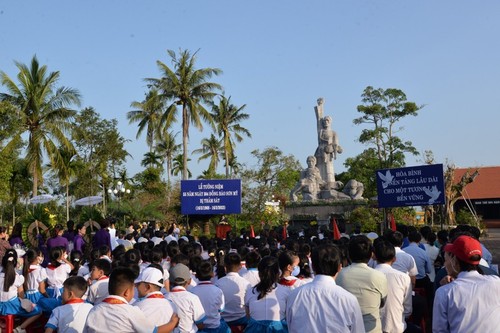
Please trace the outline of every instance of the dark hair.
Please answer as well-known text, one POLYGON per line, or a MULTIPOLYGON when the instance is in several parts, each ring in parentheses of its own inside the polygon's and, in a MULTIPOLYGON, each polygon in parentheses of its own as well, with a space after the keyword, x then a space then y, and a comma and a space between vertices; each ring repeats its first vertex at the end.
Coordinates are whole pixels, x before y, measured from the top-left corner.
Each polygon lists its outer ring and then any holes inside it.
POLYGON ((378 240, 374 243, 374 251, 377 262, 382 263, 386 263, 391 261, 395 258, 396 254, 394 245, 388 241, 381 238, 380 240, 376 239, 378 240))
POLYGON ((75 276, 78 275, 79 270, 83 263, 83 255, 80 251, 76 250, 72 250, 70 254, 70 262, 71 262, 73 266, 73 270, 71 271, 69 275, 71 276, 75 276))
POLYGON ((249 268, 257 268, 260 261, 261 261, 261 257, 259 253, 255 251, 250 251, 246 256, 246 267, 249 268))
POLYGON ((189 263, 189 267, 191 271, 196 271, 199 265, 203 260, 204 259, 200 256, 194 256, 190 258, 189 263))
POLYGON ((18 237, 22 239, 22 230, 23 226, 22 223, 18 222, 16 222, 12 230, 10 238, 18 237))
POLYGON ((241 264, 241 258, 239 254, 237 253, 228 253, 224 258, 224 264, 229 271, 232 271, 238 268, 241 264))
POLYGON ((70 276, 65 280, 63 284, 64 288, 69 290, 73 292, 78 298, 80 298, 85 294, 88 285, 86 280, 83 277, 79 276, 70 276))
POLYGON ((71 220, 68 220, 66 224, 67 226, 68 231, 73 231, 74 229, 74 225, 75 225, 74 221, 70 219, 71 220))
POLYGON ((335 276, 340 268, 340 252, 337 246, 332 244, 324 244, 315 248, 312 253, 312 262, 313 268, 316 274, 321 275, 335 276))
POLYGON ((76 230, 78 231, 84 227, 85 226, 84 223, 78 223, 76 226, 76 230))
POLYGON ((209 261, 203 261, 197 266, 196 273, 196 278, 200 281, 208 281, 212 278, 213 268, 213 267, 209 261))
POLYGON ((99 223, 102 229, 107 228, 111 225, 110 224, 109 218, 108 220, 107 218, 103 220, 99 223))
POLYGON ((300 271, 298 277, 301 278, 311 278, 312 276, 312 269, 309 264, 309 260, 307 256, 303 253, 300 253, 299 256, 299 263, 300 271))
POLYGON ((372 253, 372 246, 371 242, 367 236, 363 235, 358 235, 350 238, 348 247, 350 259, 355 263, 366 263, 370 260, 372 253))
POLYGON ((437 238, 435 233, 434 232, 430 232, 429 234, 428 232, 426 239, 428 244, 433 245, 434 245, 435 242, 437 238))
POLYGON ((61 264, 59 261, 62 257, 64 251, 62 247, 57 246, 50 249, 49 254, 50 263, 55 267, 59 267, 61 264))
POLYGON ((15 269, 17 264, 17 252, 13 249, 8 249, 5 253, 4 257, 2 259, 2 263, 3 271, 5 275, 4 280, 3 291, 8 292, 11 286, 15 283, 16 273, 15 269))
POLYGON ((284 251, 279 255, 278 259, 279 267, 282 272, 284 272, 290 264, 291 265, 293 266, 294 259, 298 257, 294 252, 290 251, 284 251))
POLYGON ((64 230, 64 227, 60 224, 56 224, 52 230, 52 237, 57 237, 59 233, 59 232, 64 230))
POLYGON ((109 278, 108 291, 109 295, 118 295, 122 293, 126 289, 134 286, 134 282, 138 275, 131 268, 125 267, 118 267, 114 269, 109 278))
POLYGON ((109 246, 107 245, 101 245, 99 248, 99 255, 102 256, 107 255, 111 251, 109 246))
POLYGON ((189 263, 190 261, 189 257, 181 253, 178 254, 172 258, 171 259, 171 264, 183 264, 188 267, 189 267, 189 263))
POLYGON ((277 258, 272 256, 266 256, 259 262, 258 269, 260 280, 260 282, 255 285, 254 289, 259 293, 258 300, 263 298, 271 291, 277 286, 277 282, 279 278, 280 274, 280 270, 277 258))
POLYGON ((98 259, 94 261, 92 267, 95 267, 103 271, 104 275, 109 276, 111 272, 111 263, 106 259, 98 259))
POLYGON ((403 240, 404 238, 402 233, 398 231, 394 232, 392 232, 387 234, 387 240, 396 247, 401 247, 402 243, 403 245, 403 240))
POLYGON ((420 242, 422 238, 421 234, 417 231, 413 231, 408 234, 408 239, 410 242, 414 242, 416 243, 420 242))
POLYGON ((27 291, 28 289, 28 285, 29 273, 30 265, 34 263, 37 258, 43 254, 39 248, 31 248, 26 251, 26 252, 24 256, 25 260, 23 267, 23 275, 25 279, 23 286, 24 290, 27 291))

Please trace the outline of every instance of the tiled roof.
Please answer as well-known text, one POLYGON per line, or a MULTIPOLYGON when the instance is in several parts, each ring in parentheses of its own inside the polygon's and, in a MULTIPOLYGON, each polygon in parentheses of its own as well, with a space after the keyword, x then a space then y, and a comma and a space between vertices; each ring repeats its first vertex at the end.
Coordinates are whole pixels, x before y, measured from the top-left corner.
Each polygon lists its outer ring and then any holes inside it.
POLYGON ((487 199, 500 198, 500 166, 494 166, 490 167, 479 167, 461 168, 457 168, 454 175, 455 183, 458 183, 468 169, 471 174, 478 170, 479 170, 479 174, 472 183, 468 184, 463 192, 464 196, 468 199, 487 199))

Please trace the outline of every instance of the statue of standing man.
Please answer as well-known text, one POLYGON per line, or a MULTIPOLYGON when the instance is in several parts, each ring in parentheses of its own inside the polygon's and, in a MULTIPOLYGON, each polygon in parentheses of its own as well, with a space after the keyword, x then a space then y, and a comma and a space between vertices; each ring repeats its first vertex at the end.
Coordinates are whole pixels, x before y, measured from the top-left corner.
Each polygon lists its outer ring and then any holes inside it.
POLYGON ((332 118, 329 116, 324 116, 323 106, 324 102, 324 98, 318 98, 315 110, 317 123, 318 141, 318 146, 315 153, 315 156, 317 160, 317 167, 319 168, 321 176, 327 185, 326 189, 334 190, 338 188, 338 184, 336 183, 335 178, 333 162, 336 158, 337 153, 342 153, 342 149, 338 142, 338 138, 336 132, 331 129, 332 118))

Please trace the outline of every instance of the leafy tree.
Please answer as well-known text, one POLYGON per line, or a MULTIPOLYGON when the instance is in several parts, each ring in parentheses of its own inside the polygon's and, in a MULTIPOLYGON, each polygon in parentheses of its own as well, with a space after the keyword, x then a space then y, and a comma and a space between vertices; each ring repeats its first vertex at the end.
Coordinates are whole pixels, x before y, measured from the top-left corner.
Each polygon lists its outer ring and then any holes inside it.
POLYGON ((21 125, 19 119, 16 115, 15 108, 12 104, 4 101, 0 101, 0 202, 5 202, 9 200, 9 182, 12 176, 13 167, 12 162, 19 153, 21 147, 22 141, 20 141, 17 147, 11 147, 11 149, 4 149, 5 141, 9 139, 12 135, 18 131, 21 125))
POLYGON ((162 156, 156 152, 155 151, 151 151, 144 154, 144 157, 141 162, 141 166, 146 167, 152 167, 161 168, 162 166, 162 156))
POLYGON ((462 197, 462 193, 468 184, 472 183, 479 174, 479 170, 477 168, 473 173, 469 170, 466 171, 458 182, 455 182, 455 173, 456 167, 453 165, 448 165, 445 171, 444 177, 445 179, 445 209, 447 221, 448 224, 455 224, 456 220, 455 216, 454 207, 455 203, 462 197))
MULTIPOLYGON (((178 177, 179 173, 182 173, 184 169, 184 159, 182 154, 178 154, 173 160, 173 165, 171 170, 171 174, 178 177)), ((188 168, 188 178, 192 178, 192 174, 190 170, 188 168)), ((187 160, 190 161, 190 159, 187 160)))
POLYGON ((217 139, 212 132, 210 138, 205 138, 201 140, 202 148, 197 149, 192 151, 195 154, 202 154, 197 161, 200 161, 206 159, 210 159, 208 170, 207 170, 209 174, 215 174, 217 169, 220 158, 219 156, 222 149, 222 144, 221 140, 217 139))
POLYGON ((161 126, 165 125, 168 129, 172 123, 176 121, 177 113, 177 106, 180 106, 182 111, 183 161, 182 179, 188 179, 188 147, 189 128, 190 124, 202 131, 202 120, 212 123, 210 114, 203 105, 209 104, 216 95, 216 91, 222 89, 219 84, 207 81, 214 75, 219 75, 222 71, 216 68, 209 68, 195 69, 197 51, 193 55, 187 50, 181 50, 178 57, 173 50, 167 50, 173 65, 173 69, 160 61, 156 62, 162 74, 161 78, 150 78, 145 80, 159 90, 167 106, 166 110, 162 117, 161 126))
POLYGON ((75 89, 63 87, 57 88, 56 86, 60 75, 59 72, 47 72, 47 66, 40 66, 35 55, 31 61, 30 67, 24 64, 15 62, 19 72, 17 76, 18 85, 5 73, 0 71, 0 81, 7 89, 8 93, 0 93, 0 100, 6 100, 16 107, 16 111, 22 122, 22 127, 13 137, 9 144, 17 144, 22 134, 27 132, 29 135, 26 150, 26 159, 29 165, 30 171, 33 176, 33 196, 37 195, 38 184, 43 182, 41 169, 44 151, 52 162, 60 158, 57 147, 61 144, 71 149, 72 145, 67 136, 71 128, 71 122, 75 112, 70 106, 80 104, 80 93, 75 89))
POLYGON ((136 109, 127 113, 127 118, 130 124, 138 122, 138 129, 136 138, 137 140, 146 128, 146 142, 152 152, 156 140, 159 136, 160 126, 160 121, 164 108, 164 101, 161 97, 157 89, 152 89, 148 92, 144 101, 140 102, 135 101, 131 103, 131 107, 136 109))
POLYGON ((354 157, 347 158, 344 163, 348 171, 341 173, 336 178, 344 183, 344 184, 351 179, 355 179, 363 183, 364 187, 364 192, 363 196, 366 198, 371 198, 377 196, 376 187, 375 170, 380 169, 380 162, 377 157, 375 149, 371 148, 368 148, 358 155, 354 157))
POLYGON ((173 132, 166 131, 161 137, 156 147, 156 151, 161 155, 162 155, 166 163, 167 185, 168 189, 170 189, 171 183, 170 174, 171 176, 172 165, 174 157, 179 153, 180 149, 180 144, 176 144, 175 138, 177 134, 173 134, 173 132))
POLYGON ((230 162, 234 157, 234 141, 232 135, 237 142, 243 141, 243 135, 251 137, 250 133, 246 128, 242 127, 240 123, 244 120, 248 119, 249 115, 247 113, 243 113, 243 109, 247 106, 245 104, 240 107, 233 105, 230 100, 231 97, 227 98, 223 95, 220 98, 218 105, 214 104, 212 108, 211 117, 212 115, 217 132, 223 139, 224 156, 226 172, 226 178, 230 178, 230 162))

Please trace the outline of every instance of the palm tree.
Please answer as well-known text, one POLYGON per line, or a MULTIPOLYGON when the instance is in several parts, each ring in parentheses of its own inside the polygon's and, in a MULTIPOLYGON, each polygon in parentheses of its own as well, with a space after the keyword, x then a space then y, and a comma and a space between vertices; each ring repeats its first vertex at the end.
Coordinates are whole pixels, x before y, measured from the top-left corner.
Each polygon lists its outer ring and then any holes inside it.
MULTIPOLYGON (((185 170, 183 163, 184 161, 184 157, 182 154, 178 154, 173 160, 173 166, 171 170, 171 174, 175 176, 179 176, 177 175, 185 170)), ((190 170, 188 168, 187 172, 188 174, 188 178, 192 178, 192 174, 190 170)), ((192 159, 188 159, 189 162, 192 159)))
POLYGON ((237 142, 241 142, 243 138, 242 134, 251 137, 250 131, 240 125, 240 122, 249 118, 248 114, 242 112, 246 105, 238 107, 230 103, 230 98, 232 97, 227 98, 223 95, 220 95, 219 105, 213 105, 211 115, 214 120, 214 123, 218 134, 222 137, 226 172, 226 177, 229 178, 230 174, 230 163, 234 156, 234 142, 232 138, 232 134, 237 142))
POLYGON ((222 150, 222 141, 216 138, 213 132, 209 138, 205 138, 201 140, 202 148, 194 150, 193 149, 193 153, 202 154, 199 158, 198 161, 210 158, 209 166, 207 171, 211 174, 215 174, 220 159, 219 155, 222 150))
POLYGON ((42 166, 43 152, 47 154, 52 163, 61 158, 57 148, 60 144, 71 150, 72 145, 65 134, 71 129, 71 120, 76 112, 68 107, 80 104, 80 95, 77 90, 65 87, 55 88, 59 77, 59 72, 47 72, 47 66, 40 66, 35 55, 31 61, 31 66, 15 62, 19 72, 17 76, 19 82, 18 86, 4 71, 0 72, 1 83, 6 86, 8 93, 0 93, 0 100, 6 100, 16 107, 23 126, 14 136, 5 148, 19 141, 22 134, 28 132, 28 144, 26 148, 26 159, 33 178, 33 196, 37 195, 38 184, 42 182, 42 166))
POLYGON ((216 95, 215 90, 220 90, 221 86, 219 84, 207 81, 214 75, 219 75, 222 71, 216 68, 209 68, 195 69, 196 53, 192 54, 187 50, 181 50, 178 58, 173 50, 168 50, 168 53, 171 58, 173 65, 173 70, 161 61, 156 62, 162 74, 162 78, 152 78, 146 79, 152 86, 158 88, 161 93, 162 98, 168 103, 170 103, 162 117, 161 124, 168 128, 176 119, 177 111, 177 106, 181 106, 182 111, 183 161, 182 179, 188 179, 188 149, 189 125, 192 124, 201 131, 203 128, 201 120, 211 123, 211 117, 209 113, 202 104, 209 104, 216 95))
POLYGON ((152 152, 148 152, 144 154, 144 158, 141 162, 141 166, 146 167, 152 167, 161 168, 162 166, 162 156, 153 150, 152 152))
POLYGON ((136 109, 127 113, 127 118, 130 124, 138 121, 138 130, 136 136, 137 140, 146 128, 146 142, 149 147, 151 152, 153 148, 155 141, 158 137, 159 126, 164 106, 163 100, 159 94, 158 90, 153 88, 148 93, 144 101, 140 102, 135 101, 131 103, 131 107, 136 109))
POLYGON ((177 144, 175 140, 177 133, 173 135, 173 132, 165 132, 165 134, 161 136, 160 140, 156 147, 156 151, 163 156, 165 160, 167 165, 166 169, 167 177, 167 182, 168 190, 170 187, 170 182, 171 184, 170 178, 172 167, 172 163, 173 159, 178 153, 180 149, 180 144, 177 144))

